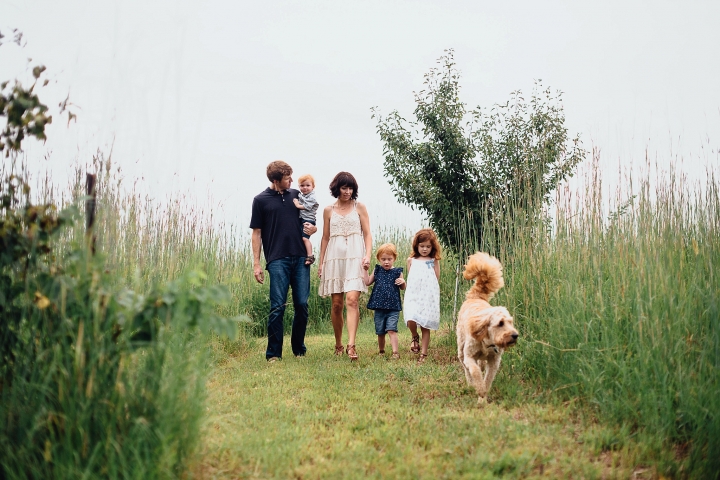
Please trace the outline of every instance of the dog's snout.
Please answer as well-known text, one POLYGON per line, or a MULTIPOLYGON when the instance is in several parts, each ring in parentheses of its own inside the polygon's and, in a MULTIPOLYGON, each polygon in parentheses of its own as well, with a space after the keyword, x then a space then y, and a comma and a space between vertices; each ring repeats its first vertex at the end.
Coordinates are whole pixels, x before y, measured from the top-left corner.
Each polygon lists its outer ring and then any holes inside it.
POLYGON ((512 335, 513 340, 517 340, 517 339, 519 336, 519 334, 515 333, 513 334, 512 335))

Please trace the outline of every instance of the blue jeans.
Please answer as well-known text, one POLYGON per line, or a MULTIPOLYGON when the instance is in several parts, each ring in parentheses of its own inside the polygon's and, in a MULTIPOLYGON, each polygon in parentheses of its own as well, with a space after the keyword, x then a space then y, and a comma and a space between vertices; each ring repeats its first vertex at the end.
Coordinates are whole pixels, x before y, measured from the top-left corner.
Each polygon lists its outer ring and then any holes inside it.
POLYGON ((301 257, 286 257, 274 260, 266 266, 270 281, 270 312, 268 318, 268 344, 266 352, 266 358, 277 357, 282 359, 283 337, 283 321, 288 292, 288 288, 292 287, 292 299, 295 313, 292 325, 291 340, 292 351, 296 355, 304 355, 306 351, 304 341, 308 319, 308 301, 310 286, 310 266, 305 264, 305 256, 301 257))
POLYGON ((396 310, 376 309, 374 315, 374 319, 376 335, 384 335, 389 331, 398 332, 398 320, 400 312, 396 310))

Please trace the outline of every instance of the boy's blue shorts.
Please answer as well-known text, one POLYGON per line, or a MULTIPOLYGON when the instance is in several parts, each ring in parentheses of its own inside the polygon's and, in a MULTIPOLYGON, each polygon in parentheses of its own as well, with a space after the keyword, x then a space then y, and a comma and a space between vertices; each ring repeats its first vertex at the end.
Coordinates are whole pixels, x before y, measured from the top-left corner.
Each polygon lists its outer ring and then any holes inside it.
POLYGON ((395 310, 380 309, 376 309, 374 316, 375 329, 377 335, 384 335, 389 331, 398 332, 398 327, 399 311, 395 310))
POLYGON ((310 236, 304 233, 304 223, 309 223, 316 226, 316 222, 311 220, 306 220, 300 217, 299 219, 300 221, 300 227, 301 233, 303 238, 310 238, 310 236))

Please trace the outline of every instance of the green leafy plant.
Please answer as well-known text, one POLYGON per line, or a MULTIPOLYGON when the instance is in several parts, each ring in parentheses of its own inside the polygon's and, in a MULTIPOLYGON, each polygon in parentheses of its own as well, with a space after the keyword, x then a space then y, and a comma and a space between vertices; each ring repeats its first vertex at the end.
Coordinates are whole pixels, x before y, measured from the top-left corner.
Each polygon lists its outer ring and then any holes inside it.
POLYGON ((425 75, 425 88, 415 95, 415 121, 408 122, 395 110, 384 118, 373 108, 373 118, 377 118, 377 130, 384 145, 385 173, 398 200, 422 211, 445 245, 462 258, 483 244, 495 245, 515 221, 535 217, 558 184, 572 174, 574 168, 585 155, 578 137, 569 142, 560 94, 544 88, 538 83, 528 104, 520 92, 513 92, 509 101, 503 105, 496 105, 488 111, 479 107, 471 112, 459 98, 460 76, 455 66, 452 49, 438 59, 439 66, 425 75))
MULTIPOLYGON (((7 117, 7 128, 0 133, 0 144, 12 162, 3 168, 0 180, 0 407, 0 478, 175 478, 181 475, 197 440, 200 420, 203 412, 205 352, 197 345, 208 331, 234 338, 238 323, 216 313, 231 300, 229 291, 222 285, 209 285, 205 273, 190 269, 173 280, 132 289, 115 280, 104 255, 94 255, 81 230, 68 228, 77 223, 80 209, 75 206, 59 210, 53 203, 34 204, 24 174, 15 174, 17 156, 27 136, 44 140, 44 128, 51 118, 32 88, 25 89, 18 81, 8 94, 3 83, 1 115, 7 117)), ((36 82, 45 68, 33 70, 36 82)))

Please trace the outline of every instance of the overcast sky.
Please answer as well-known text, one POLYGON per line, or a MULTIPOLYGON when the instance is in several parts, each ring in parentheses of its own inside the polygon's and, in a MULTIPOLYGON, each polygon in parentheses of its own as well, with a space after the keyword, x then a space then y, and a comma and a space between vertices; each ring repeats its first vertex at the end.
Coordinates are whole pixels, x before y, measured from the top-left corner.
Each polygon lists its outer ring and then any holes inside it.
POLYGON ((39 93, 52 106, 69 93, 79 119, 68 127, 59 120, 51 126, 48 143, 30 148, 33 159, 51 155, 46 163, 60 180, 75 161, 87 162, 98 148, 107 152, 113 144, 113 158, 129 180, 142 176, 146 190, 163 199, 172 192, 193 192, 202 202, 211 193, 227 221, 247 227, 252 197, 266 187, 265 166, 273 159, 284 159, 293 166, 297 175, 308 172, 316 177, 321 205, 331 201, 326 188, 336 171, 349 170, 359 179, 360 200, 367 203, 374 225, 419 226, 420 216, 396 204, 382 172, 382 148, 370 110, 375 105, 385 114, 397 108, 406 118, 413 116, 413 91, 421 90, 423 77, 447 48, 453 48, 461 75, 462 98, 471 108, 505 102, 517 88, 529 94, 536 79, 563 92, 568 129, 581 135, 586 148, 599 147, 608 176, 617 178, 617 162, 642 161, 646 148, 663 163, 682 156, 686 170, 699 176, 707 163, 717 165, 720 135, 720 1, 439 1, 302 1, 0 0, 0 31, 7 36, 14 27, 24 32, 25 48, 7 44, 0 48, 0 79, 27 78, 27 58, 47 66, 52 83, 39 93))

